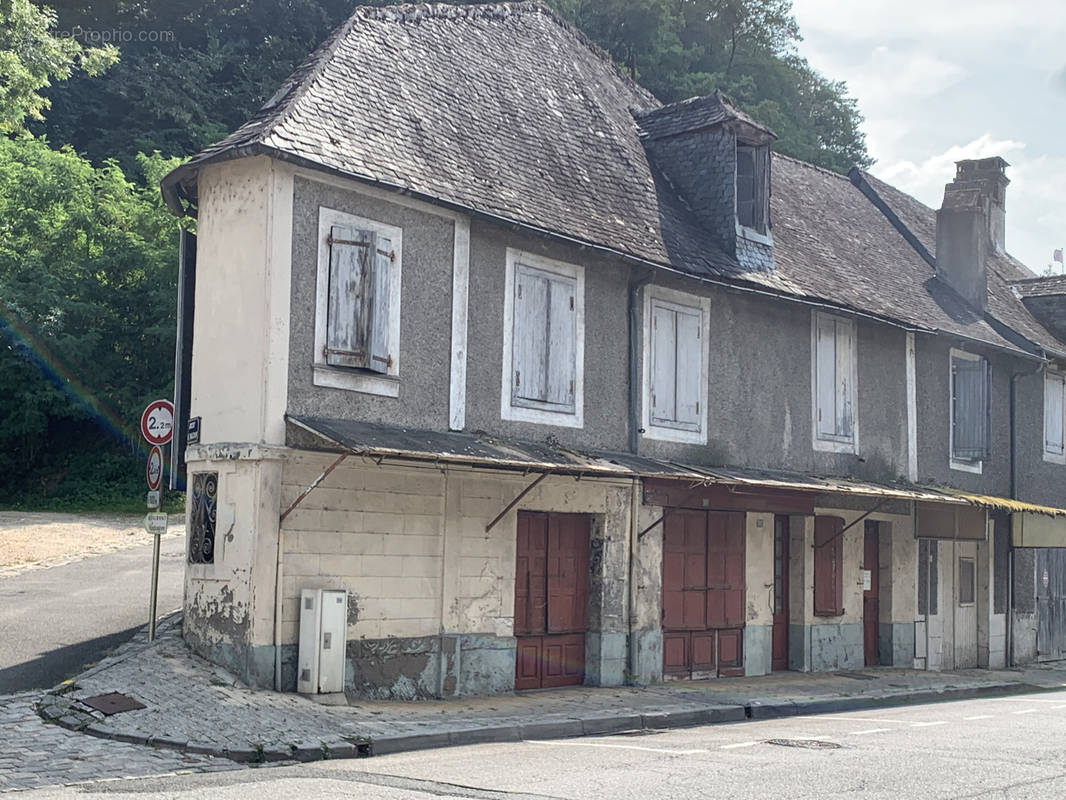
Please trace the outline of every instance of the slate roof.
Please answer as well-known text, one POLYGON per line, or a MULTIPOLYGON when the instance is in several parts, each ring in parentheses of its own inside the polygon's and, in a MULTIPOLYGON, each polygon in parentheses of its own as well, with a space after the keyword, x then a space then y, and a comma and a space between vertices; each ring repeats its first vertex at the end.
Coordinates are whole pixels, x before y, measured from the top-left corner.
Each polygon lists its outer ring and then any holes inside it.
POLYGON ((1066 294, 1066 275, 1055 275, 1033 278, 1028 278, 1016 281, 1012 285, 1022 297, 1053 296, 1066 294))
MULTIPOLYGON (((208 162, 260 153, 394 188, 419 197, 684 272, 851 309, 922 330, 943 331, 1001 347, 1031 349, 1008 329, 970 309, 954 292, 934 278, 932 268, 848 178, 775 154, 772 164, 772 220, 776 269, 772 271, 746 271, 726 252, 645 152, 642 138, 671 135, 689 126, 738 122, 764 129, 717 94, 665 106, 618 70, 610 57, 537 1, 476 6, 424 5, 360 8, 310 56, 250 121, 170 174, 163 181, 164 196, 177 211, 179 194, 194 199, 197 168, 208 162)), ((1056 342, 1027 312, 1005 282, 1025 276, 1015 261, 997 258, 990 285, 991 313, 1041 346, 1056 342)), ((864 176, 920 236, 928 240, 933 211, 869 176, 864 176)))

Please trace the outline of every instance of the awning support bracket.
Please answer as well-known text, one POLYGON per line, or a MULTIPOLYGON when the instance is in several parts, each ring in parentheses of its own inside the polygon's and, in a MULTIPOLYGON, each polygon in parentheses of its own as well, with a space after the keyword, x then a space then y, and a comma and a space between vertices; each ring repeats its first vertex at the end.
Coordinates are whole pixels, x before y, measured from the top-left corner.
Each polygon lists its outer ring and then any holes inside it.
POLYGON ((865 512, 853 521, 844 527, 836 534, 820 544, 813 545, 812 549, 816 550, 826 546, 834 541, 838 538, 842 537, 844 533, 877 511, 888 502, 887 497, 877 502, 872 508, 865 512))
MULTIPOLYGON (((684 507, 687 502, 698 494, 703 489, 712 484, 704 483, 697 483, 692 489, 682 500, 680 504, 670 507, 684 507)), ((644 536, 657 526, 662 523, 665 517, 668 512, 664 511, 654 522, 638 533, 637 537, 638 542, 642 540, 644 536)))
POLYGON ((345 453, 340 456, 300 493, 286 510, 280 515, 279 524, 283 522, 290 513, 316 488, 349 456, 345 453))
POLYGON ((550 470, 542 473, 519 493, 490 523, 486 524, 485 531, 487 533, 515 506, 530 492, 554 471, 550 470))

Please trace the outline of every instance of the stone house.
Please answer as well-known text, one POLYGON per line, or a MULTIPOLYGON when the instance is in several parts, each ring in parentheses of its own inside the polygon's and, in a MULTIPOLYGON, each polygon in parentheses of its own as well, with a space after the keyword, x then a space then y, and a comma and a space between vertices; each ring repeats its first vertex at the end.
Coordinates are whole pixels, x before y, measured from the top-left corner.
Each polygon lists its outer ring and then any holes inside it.
POLYGON ((197 216, 197 235, 182 268, 191 366, 181 412, 201 420, 199 441, 185 450, 190 490, 184 633, 189 646, 255 685, 296 689, 302 589, 347 590, 344 690, 354 697, 444 697, 581 683, 598 685, 885 664, 943 669, 1039 658, 1039 563, 1051 564, 1066 544, 1062 299, 1004 252, 1005 161, 963 161, 937 212, 857 169, 846 177, 773 153, 774 134, 716 94, 664 106, 551 11, 534 2, 495 5, 359 8, 246 124, 163 179, 163 195, 176 214, 197 216))

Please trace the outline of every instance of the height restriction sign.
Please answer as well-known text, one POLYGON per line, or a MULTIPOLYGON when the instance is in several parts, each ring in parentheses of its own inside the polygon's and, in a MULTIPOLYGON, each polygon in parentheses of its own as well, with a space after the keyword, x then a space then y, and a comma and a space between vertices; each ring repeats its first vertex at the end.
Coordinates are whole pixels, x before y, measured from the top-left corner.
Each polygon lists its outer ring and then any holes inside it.
POLYGON ((169 442, 172 436, 173 422, 173 404, 168 400, 163 399, 154 401, 147 406, 142 415, 140 426, 142 435, 149 444, 160 446, 169 442))
POLYGON ((153 446, 149 454, 146 466, 146 478, 149 490, 155 490, 159 488, 163 470, 163 456, 159 445, 153 446))

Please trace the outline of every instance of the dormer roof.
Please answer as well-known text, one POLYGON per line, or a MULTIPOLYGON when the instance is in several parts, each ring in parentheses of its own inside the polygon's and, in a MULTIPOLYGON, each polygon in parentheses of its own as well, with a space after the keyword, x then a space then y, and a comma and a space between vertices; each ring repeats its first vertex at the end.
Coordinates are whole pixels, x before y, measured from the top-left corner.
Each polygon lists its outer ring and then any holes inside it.
POLYGON ((727 97, 718 90, 711 95, 696 97, 649 110, 633 112, 644 138, 654 140, 731 123, 741 129, 751 138, 771 140, 777 136, 768 128, 733 106, 727 97))

